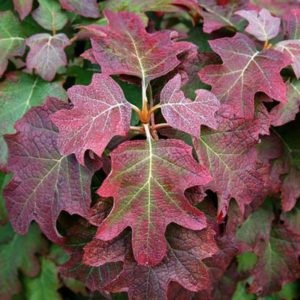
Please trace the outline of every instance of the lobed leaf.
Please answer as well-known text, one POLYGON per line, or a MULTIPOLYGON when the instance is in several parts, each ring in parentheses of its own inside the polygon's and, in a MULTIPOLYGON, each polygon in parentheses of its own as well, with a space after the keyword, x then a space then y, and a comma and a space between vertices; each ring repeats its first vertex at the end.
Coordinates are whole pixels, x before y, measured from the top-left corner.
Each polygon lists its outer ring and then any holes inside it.
POLYGON ((71 214, 78 214, 83 216, 87 214, 90 203, 90 187, 91 179, 94 173, 94 169, 80 166, 76 161, 75 156, 63 156, 59 153, 57 145, 57 130, 49 118, 52 113, 60 109, 69 107, 69 105, 60 101, 53 99, 49 99, 45 105, 41 107, 33 108, 16 124, 17 134, 5 137, 9 148, 9 158, 7 167, 8 171, 13 172, 14 176, 12 180, 6 187, 4 191, 4 196, 9 217, 13 227, 19 233, 24 235, 27 231, 31 221, 35 220, 39 225, 45 235, 50 239, 60 243, 62 239, 56 228, 56 221, 61 211, 66 211, 71 214))
POLYGON ((177 75, 167 83, 161 91, 160 100, 160 105, 163 116, 170 125, 175 128, 188 133, 197 138, 200 134, 200 126, 203 125, 216 129, 217 123, 215 116, 216 111, 219 109, 219 102, 213 94, 205 90, 195 90, 196 96, 194 102, 184 96, 184 94, 181 90, 181 79, 180 75, 177 75))
POLYGON ((89 149, 93 151, 100 157, 107 145, 114 136, 119 135, 126 135, 130 129, 131 108, 130 104, 126 100, 122 90, 116 82, 107 75, 99 74, 95 74, 90 85, 86 86, 77 85, 68 90, 68 94, 74 106, 71 110, 62 110, 54 114, 51 119, 58 127, 60 132, 58 143, 59 148, 63 154, 68 154, 75 153, 78 160, 83 166, 84 158, 85 151, 89 149))
POLYGON ((4 12, 0 12, 0 76, 2 76, 6 69, 8 64, 8 59, 12 58, 15 56, 23 56, 25 49, 25 41, 23 31, 18 19, 14 15, 11 11, 6 11, 4 12))
POLYGON ((15 9, 18 13, 21 20, 22 20, 27 16, 29 15, 32 9, 33 0, 13 0, 14 7, 15 9))
POLYGON ((287 83, 287 98, 288 102, 286 103, 281 103, 274 107, 271 112, 270 114, 272 121, 272 125, 275 126, 280 126, 285 124, 295 119, 296 115, 299 111, 300 105, 300 81, 296 80, 287 83))
POLYGON ((35 21, 41 26, 45 29, 54 32, 57 30, 61 30, 66 24, 68 20, 67 15, 62 11, 61 10, 60 5, 54 0, 38 0, 39 6, 36 10, 33 11, 32 15, 35 21))
POLYGON ((178 55, 190 48, 192 44, 185 42, 176 42, 173 37, 177 35, 173 32, 159 32, 149 33, 145 30, 143 21, 135 14, 128 12, 121 12, 117 13, 109 11, 104 11, 109 24, 106 27, 94 25, 83 27, 90 32, 92 36, 91 40, 92 44, 92 53, 94 58, 101 67, 101 72, 108 75, 123 74, 137 76, 147 85, 149 81, 164 75, 176 67, 180 62, 177 58, 178 55))
POLYGON ((67 96, 60 82, 48 83, 39 78, 23 73, 9 73, 7 79, 0 83, 0 116, 1 120, 0 131, 0 167, 4 166, 7 160, 7 146, 3 136, 6 134, 10 134, 15 133, 14 125, 16 121, 22 117, 31 107, 43 104, 44 100, 47 96, 52 96, 65 101, 67 100, 67 96))
POLYGON ((81 15, 85 17, 94 18, 98 18, 100 17, 98 3, 97 5, 97 0, 60 0, 60 3, 63 9, 67 10, 74 13, 81 15))
POLYGON ((299 277, 300 271, 299 263, 300 245, 300 237, 299 232, 293 232, 283 223, 274 223, 274 215, 270 210, 265 207, 249 216, 237 233, 239 239, 247 243, 258 257, 257 263, 250 273, 253 279, 250 285, 249 291, 262 296, 268 295, 281 289, 282 284, 294 280, 299 277))
POLYGON ((235 115, 239 117, 252 118, 254 113, 254 97, 257 92, 263 92, 272 98, 281 102, 286 102, 286 86, 280 75, 280 71, 285 67, 290 64, 290 59, 285 55, 277 51, 270 49, 269 50, 257 51, 254 42, 243 34, 237 33, 234 37, 217 39, 210 42, 210 45, 215 52, 220 55, 223 61, 223 65, 210 65, 203 68, 199 73, 200 79, 206 83, 212 85, 212 91, 222 103, 225 103, 231 106, 235 115))
POLYGON ((291 65, 297 78, 299 79, 300 77, 300 40, 285 40, 276 44, 274 48, 279 51, 284 53, 289 57, 291 61, 291 65))
POLYGON ((174 226, 168 229, 167 234, 168 244, 166 256, 160 264, 155 266, 143 266, 139 265, 134 260, 131 253, 126 254, 123 270, 118 277, 105 287, 109 292, 128 291, 129 299, 166 299, 168 286, 172 282, 176 282, 187 289, 193 291, 197 291, 207 289, 210 285, 209 275, 205 264, 203 261, 205 258, 210 257, 219 250, 214 240, 214 231, 207 229, 196 232, 174 226))
POLYGON ((255 145, 258 143, 260 131, 263 127, 269 128, 269 122, 266 110, 263 109, 254 120, 234 119, 229 117, 225 110, 219 117, 219 127, 217 130, 207 129, 203 129, 201 136, 194 144, 200 161, 210 170, 213 180, 207 187, 215 191, 218 195, 219 206, 218 207, 218 214, 226 215, 230 199, 235 198, 242 212, 245 205, 249 204, 255 199, 259 199, 263 197, 262 192, 264 185, 265 179, 257 164, 257 155, 255 145))
POLYGON ((208 171, 194 160, 191 154, 191 148, 182 142, 170 139, 150 142, 142 141, 131 141, 123 143, 111 153, 112 163, 112 172, 102 185, 98 191, 99 195, 105 197, 114 197, 114 205, 109 215, 98 228, 96 239, 109 240, 119 235, 126 227, 130 226, 132 230, 132 245, 134 256, 138 264, 145 265, 156 265, 162 260, 166 253, 167 246, 164 236, 167 225, 172 222, 193 230, 200 230, 206 226, 204 215, 197 209, 191 206, 183 194, 186 189, 193 186, 207 184, 211 179, 208 171))
POLYGON ((57 71, 61 66, 65 66, 67 63, 67 58, 65 53, 64 48, 70 44, 68 37, 64 34, 59 34, 52 36, 46 33, 40 33, 32 36, 26 40, 26 43, 30 48, 26 61, 28 70, 31 71, 35 70, 44 80, 51 81, 53 80, 57 71))
POLYGON ((277 36, 280 30, 280 26, 281 20, 277 17, 273 17, 267 9, 263 8, 259 12, 250 10, 240 10, 234 13, 240 16, 247 20, 249 24, 245 29, 246 32, 256 37, 260 41, 267 41, 277 36))

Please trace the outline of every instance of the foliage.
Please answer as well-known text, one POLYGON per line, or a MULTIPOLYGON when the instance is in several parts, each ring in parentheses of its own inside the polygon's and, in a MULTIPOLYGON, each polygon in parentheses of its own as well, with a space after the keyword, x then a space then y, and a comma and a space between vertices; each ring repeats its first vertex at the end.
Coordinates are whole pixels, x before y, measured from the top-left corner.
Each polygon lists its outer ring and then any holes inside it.
POLYGON ((298 1, 212 0, 107 0, 103 1, 89 0, 5 0, 0 3, 0 169, 0 299, 142 299, 298 299, 300 292, 300 201, 300 122, 298 113, 300 104, 300 10, 298 1))

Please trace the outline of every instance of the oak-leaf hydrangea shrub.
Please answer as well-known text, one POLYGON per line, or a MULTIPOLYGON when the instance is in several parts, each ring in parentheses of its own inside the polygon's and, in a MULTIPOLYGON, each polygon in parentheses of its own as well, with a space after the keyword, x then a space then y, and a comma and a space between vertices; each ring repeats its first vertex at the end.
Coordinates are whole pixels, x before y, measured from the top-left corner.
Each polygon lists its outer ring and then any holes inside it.
POLYGON ((44 0, 8 0, 0 4, 0 60, 1 172, 0 275, 0 299, 11 299, 16 293, 28 299, 60 299, 66 295, 79 298, 165 299, 254 299, 269 296, 273 299, 296 299, 300 292, 297 280, 300 276, 300 227, 299 223, 300 169, 299 119, 300 89, 300 8, 296 1, 276 1, 154 0, 146 1, 44 0))

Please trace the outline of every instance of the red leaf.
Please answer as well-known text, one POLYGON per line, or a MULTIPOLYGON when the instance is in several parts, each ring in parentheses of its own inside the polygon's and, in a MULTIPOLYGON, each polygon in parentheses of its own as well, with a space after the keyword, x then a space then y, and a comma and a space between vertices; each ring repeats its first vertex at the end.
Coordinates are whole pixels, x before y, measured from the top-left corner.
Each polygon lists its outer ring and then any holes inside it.
POLYGON ((219 126, 218 130, 204 129, 203 130, 199 140, 195 144, 196 149, 200 162, 204 163, 209 169, 214 180, 206 186, 216 192, 217 192, 219 201, 218 213, 218 217, 226 215, 230 199, 235 198, 242 212, 246 204, 250 204, 255 199, 260 199, 262 197, 262 191, 264 187, 265 177, 260 172, 256 161, 257 155, 255 147, 258 142, 261 131, 264 127, 269 128, 270 122, 266 111, 264 108, 254 120, 232 119, 227 117, 225 111, 219 118, 219 126))
POLYGON ((252 118, 254 111, 254 97, 257 92, 264 92, 270 97, 282 102, 286 102, 286 87, 280 75, 281 69, 290 64, 290 59, 286 56, 277 51, 271 49, 260 52, 256 50, 255 44, 246 36, 238 32, 233 38, 223 38, 211 41, 210 45, 215 52, 220 55, 223 61, 223 65, 210 65, 203 68, 199 73, 200 79, 206 83, 212 85, 212 92, 224 103, 231 105, 234 112, 237 116, 248 118, 252 118))
POLYGON ((31 12, 32 8, 32 6, 33 0, 13 0, 14 7, 16 11, 17 11, 19 15, 21 20, 22 20, 31 12))
POLYGON ((267 41, 277 36, 280 30, 280 24, 281 20, 277 17, 273 17, 268 10, 263 8, 258 12, 254 10, 240 10, 235 13, 240 16, 247 20, 249 24, 245 29, 246 32, 254 36, 261 41, 267 41))
POLYGON ((38 74, 44 79, 49 81, 53 80, 57 71, 61 66, 65 66, 67 64, 67 60, 64 48, 69 45, 69 40, 65 34, 59 34, 52 36, 46 32, 41 34, 37 34, 32 36, 26 40, 26 44, 31 48, 27 56, 26 63, 27 63, 27 67, 31 72, 34 68, 38 74))
POLYGON ((198 138, 200 134, 200 126, 205 125, 212 128, 217 128, 217 123, 214 114, 219 108, 219 102, 213 94, 205 90, 196 90, 196 97, 194 101, 184 97, 184 93, 180 90, 181 86, 181 79, 180 75, 177 75, 166 84, 161 92, 160 99, 160 106, 164 117, 171 126, 175 128, 188 133, 198 138))
POLYGON ((89 149, 93 151, 100 157, 110 140, 116 135, 126 135, 129 130, 131 114, 131 107, 125 98, 122 90, 116 82, 108 76, 100 74, 95 74, 90 85, 86 86, 79 85, 71 87, 68 91, 68 95, 74 105, 71 110, 63 110, 54 114, 51 118, 58 127, 60 132, 58 143, 60 149, 63 154, 75 153, 78 160, 81 164, 84 164, 84 157, 85 151, 89 149))
POLYGON ((235 28, 241 18, 233 14, 235 11, 244 7, 243 2, 239 3, 238 1, 234 1, 233 3, 229 3, 225 5, 219 3, 215 0, 200 0, 200 6, 206 10, 201 13, 203 20, 203 31, 207 33, 211 33, 224 27, 235 28))
POLYGON ((197 209, 191 206, 183 194, 187 188, 208 183, 211 179, 206 169, 199 165, 192 157, 190 147, 180 141, 171 139, 150 142, 142 141, 135 141, 125 142, 112 152, 112 171, 109 177, 103 183, 98 192, 102 197, 114 197, 114 205, 110 214, 99 227, 96 237, 105 240, 109 240, 117 236, 129 225, 132 229, 132 240, 134 256, 139 265, 157 265, 165 255, 167 246, 164 236, 167 225, 172 222, 194 230, 200 230, 206 226, 204 215, 197 209))
POLYGON ((68 104, 59 101, 52 98, 44 106, 31 109, 16 125, 17 133, 6 138, 9 148, 9 159, 7 167, 8 171, 14 172, 14 176, 12 180, 5 189, 4 194, 7 208, 11 223, 16 231, 21 234, 26 234, 31 221, 35 220, 39 225, 48 238, 54 241, 60 241, 61 237, 56 228, 56 221, 61 211, 66 211, 71 214, 78 214, 83 216, 87 214, 90 203, 90 186, 91 180, 94 170, 82 167, 77 163, 74 156, 61 156, 57 148, 57 129, 49 119, 49 115, 60 109, 68 107, 68 104))
POLYGON ((109 11, 105 11, 105 15, 110 24, 104 27, 95 25, 83 27, 92 33, 92 43, 93 55, 96 60, 101 66, 102 73, 110 75, 119 74, 123 74, 136 76, 142 79, 146 85, 153 79, 160 77, 175 68, 180 62, 177 58, 178 55, 192 47, 192 44, 185 42, 175 42, 173 37, 177 37, 177 33, 168 31, 149 33, 145 30, 143 21, 135 14, 128 12, 122 12, 116 13, 109 11))
POLYGON ((167 235, 168 243, 168 251, 166 256, 162 262, 158 265, 153 267, 147 266, 140 266, 134 261, 131 253, 127 254, 122 273, 110 284, 106 286, 106 290, 113 292, 124 291, 128 291, 129 299, 149 299, 158 300, 167 298, 167 291, 168 287, 171 282, 177 282, 188 290, 195 291, 206 289, 210 286, 210 282, 209 275, 203 260, 204 259, 211 256, 218 251, 214 238, 214 232, 210 229, 203 230, 199 232, 196 232, 181 228, 175 227, 171 227, 168 231, 167 235))
POLYGON ((93 18, 99 18, 100 14, 99 13, 99 8, 97 2, 97 0, 60 0, 60 5, 61 3, 62 8, 69 11, 86 17, 93 18))

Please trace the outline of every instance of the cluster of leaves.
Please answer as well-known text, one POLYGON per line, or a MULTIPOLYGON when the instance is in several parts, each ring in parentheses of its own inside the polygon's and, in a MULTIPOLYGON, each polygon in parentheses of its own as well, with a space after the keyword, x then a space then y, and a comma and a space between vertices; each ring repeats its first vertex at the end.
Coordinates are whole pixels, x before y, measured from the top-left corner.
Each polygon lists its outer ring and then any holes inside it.
POLYGON ((300 196, 300 121, 298 117, 300 102, 300 9, 298 1, 214 0, 106 0, 99 3, 95 0, 5 0, 0 3, 0 113, 1 117, 0 136, 1 197, 0 210, 0 299, 127 299, 268 299, 296 299, 300 293, 300 203, 296 201, 300 196))

